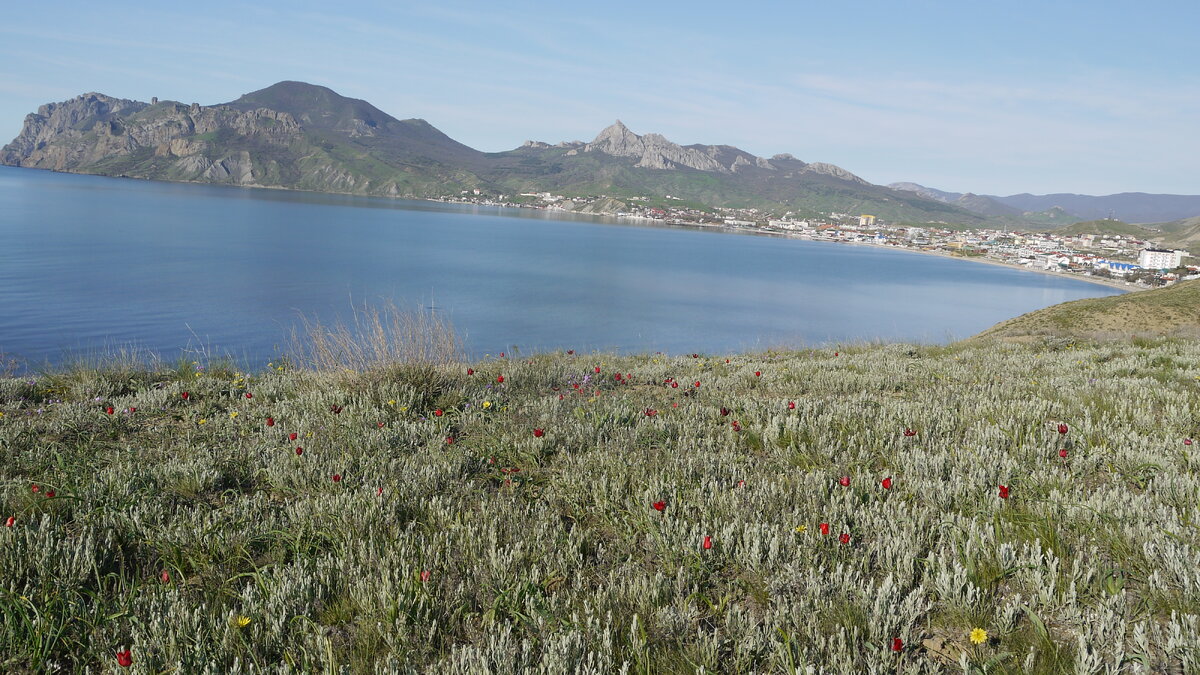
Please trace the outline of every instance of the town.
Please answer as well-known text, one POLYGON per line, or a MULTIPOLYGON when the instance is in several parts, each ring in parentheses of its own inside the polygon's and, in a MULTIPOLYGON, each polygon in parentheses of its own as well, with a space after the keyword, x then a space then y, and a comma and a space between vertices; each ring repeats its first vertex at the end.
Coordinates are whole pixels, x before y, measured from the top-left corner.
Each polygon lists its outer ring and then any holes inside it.
POLYGON ((639 224, 708 228, 742 233, 899 248, 1016 266, 1042 272, 1076 275, 1131 289, 1161 287, 1182 280, 1200 278, 1200 260, 1185 250, 1157 248, 1155 242, 1124 235, 1102 234, 1057 234, 1052 231, 997 229, 961 229, 942 223, 926 223, 919 226, 889 223, 873 215, 830 212, 802 218, 793 212, 771 213, 759 209, 711 208, 672 203, 685 201, 677 197, 614 197, 606 195, 570 197, 546 192, 490 195, 486 191, 475 189, 439 201, 534 209, 608 217, 639 224))

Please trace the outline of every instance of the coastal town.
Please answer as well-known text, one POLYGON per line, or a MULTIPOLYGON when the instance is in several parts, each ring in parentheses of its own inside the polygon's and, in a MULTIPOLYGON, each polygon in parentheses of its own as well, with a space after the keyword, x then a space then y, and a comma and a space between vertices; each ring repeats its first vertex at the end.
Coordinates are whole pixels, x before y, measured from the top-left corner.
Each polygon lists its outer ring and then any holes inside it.
POLYGON ((758 209, 715 208, 707 209, 669 203, 685 201, 667 194, 664 198, 595 196, 569 197, 546 192, 511 195, 490 195, 480 190, 472 190, 440 201, 532 209, 606 217, 633 224, 690 227, 760 235, 888 247, 1008 265, 1046 273, 1079 276, 1087 280, 1132 289, 1162 287, 1179 281, 1200 278, 1200 259, 1186 250, 1158 248, 1155 242, 1127 235, 1107 234, 1058 234, 1053 231, 1020 230, 996 228, 967 229, 936 223, 915 225, 890 223, 873 215, 830 212, 804 218, 792 212, 771 213, 758 209))

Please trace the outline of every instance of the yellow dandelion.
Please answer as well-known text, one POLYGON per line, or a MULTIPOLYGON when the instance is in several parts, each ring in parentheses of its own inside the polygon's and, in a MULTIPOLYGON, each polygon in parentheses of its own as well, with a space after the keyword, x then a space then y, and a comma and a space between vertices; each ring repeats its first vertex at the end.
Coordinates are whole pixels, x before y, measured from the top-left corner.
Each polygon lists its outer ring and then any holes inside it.
POLYGON ((200 425, 206 424, 207 421, 208 420, 204 418, 200 418, 197 423, 200 425))
POLYGON ((402 412, 404 412, 408 410, 408 408, 407 406, 403 406, 398 409, 402 412))
POLYGON ((239 413, 235 411, 230 413, 230 418, 237 418, 239 414, 239 413))
POLYGON ((807 531, 807 526, 805 525, 800 525, 795 528, 795 532, 801 534, 807 531))
POLYGON ((251 619, 244 615, 238 615, 235 620, 235 625, 239 628, 244 628, 251 623, 251 619))
POLYGON ((969 638, 972 643, 977 644, 982 644, 988 640, 988 635, 987 631, 981 628, 975 628, 970 633, 969 638))
POLYGON ((396 402, 394 399, 392 399, 388 401, 388 405, 393 406, 397 403, 396 402))
POLYGON ((491 403, 491 402, 486 400, 482 403, 482 407, 485 409, 490 408, 492 404, 491 403))

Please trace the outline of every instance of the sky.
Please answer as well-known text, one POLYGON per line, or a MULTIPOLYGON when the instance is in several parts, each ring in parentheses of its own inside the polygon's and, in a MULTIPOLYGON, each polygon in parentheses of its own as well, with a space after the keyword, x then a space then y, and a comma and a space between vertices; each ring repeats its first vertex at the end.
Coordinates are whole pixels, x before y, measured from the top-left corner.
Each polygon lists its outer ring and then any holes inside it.
POLYGON ((1195 0, 1168 2, 881 1, 693 2, 437 2, 207 2, 200 4, 72 1, 15 3, 0 9, 0 135, 11 140, 37 106, 91 91, 146 101, 153 97, 215 105, 282 80, 304 80, 371 103, 397 118, 423 118, 458 141, 487 152, 514 148, 526 140, 589 140, 618 118, 638 134, 657 132, 678 143, 730 144, 764 157, 787 152, 802 160, 834 163, 876 184, 910 181, 945 190, 989 194, 1068 192, 1102 194, 1130 191, 1200 195, 1200 50, 1194 46, 1200 7, 1195 0))

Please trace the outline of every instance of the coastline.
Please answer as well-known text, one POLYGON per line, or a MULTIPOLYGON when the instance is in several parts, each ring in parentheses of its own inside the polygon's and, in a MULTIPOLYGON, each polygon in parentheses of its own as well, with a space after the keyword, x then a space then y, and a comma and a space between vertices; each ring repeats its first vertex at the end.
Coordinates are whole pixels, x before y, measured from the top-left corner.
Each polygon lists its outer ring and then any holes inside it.
POLYGON ((959 256, 945 251, 920 249, 864 242, 829 240, 797 235, 790 232, 780 232, 714 223, 695 223, 609 213, 583 213, 566 209, 529 207, 519 205, 487 204, 444 198, 378 195, 305 189, 281 186, 244 185, 188 180, 168 180, 122 175, 115 176, 74 171, 5 165, 14 168, 39 170, 48 172, 117 179, 130 179, 151 182, 171 183, 321 194, 401 201, 417 201, 468 206, 486 206, 498 209, 534 210, 549 214, 560 214, 612 224, 631 225, 637 227, 656 227, 677 228, 742 235, 775 237, 840 244, 862 245, 982 263, 1075 280, 1131 292, 1145 291, 1151 288, 1114 280, 1034 268, 982 256, 975 257, 959 256))

